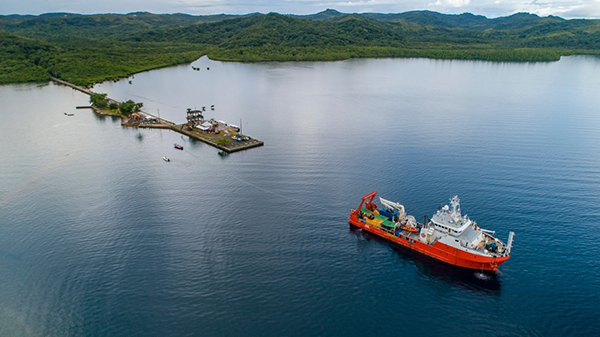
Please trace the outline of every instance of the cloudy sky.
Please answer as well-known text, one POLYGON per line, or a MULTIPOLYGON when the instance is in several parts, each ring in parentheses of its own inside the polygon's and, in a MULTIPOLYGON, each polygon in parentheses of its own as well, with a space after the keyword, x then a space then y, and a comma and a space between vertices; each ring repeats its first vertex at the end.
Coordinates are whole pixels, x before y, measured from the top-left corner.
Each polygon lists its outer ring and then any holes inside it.
POLYGON ((270 12, 298 14, 312 14, 330 8, 346 13, 376 12, 383 13, 396 13, 414 10, 429 10, 452 14, 468 12, 492 17, 505 16, 518 12, 534 13, 542 16, 555 15, 567 18, 600 18, 600 0, 99 0, 0 0, 0 14, 38 14, 50 12, 95 13, 125 13, 137 11, 146 11, 154 13, 185 13, 199 15, 227 13, 228 14, 243 14, 255 12, 266 13, 270 12))

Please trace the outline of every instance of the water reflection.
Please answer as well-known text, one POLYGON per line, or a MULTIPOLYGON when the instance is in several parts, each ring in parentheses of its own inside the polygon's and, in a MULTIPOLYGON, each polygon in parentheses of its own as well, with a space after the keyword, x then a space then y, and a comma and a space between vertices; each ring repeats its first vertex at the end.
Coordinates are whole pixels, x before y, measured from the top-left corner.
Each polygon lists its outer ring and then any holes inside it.
POLYGON ((499 296, 501 291, 501 284, 498 273, 494 272, 486 271, 471 270, 450 265, 436 260, 398 245, 392 244, 385 240, 371 233, 362 230, 350 225, 350 232, 365 239, 379 242, 383 244, 387 244, 403 259, 407 261, 412 261, 417 268, 420 275, 442 281, 450 285, 455 286, 471 291, 488 295, 499 296))
POLYGON ((120 125, 121 119, 121 118, 117 116, 110 116, 93 113, 94 117, 95 115, 96 120, 100 121, 103 123, 105 123, 110 120, 114 122, 119 122, 120 125))
POLYGON ((592 265, 598 258, 596 234, 577 236, 577 246, 564 233, 564 219, 576 219, 581 213, 596 214, 600 198, 600 120, 597 113, 598 61, 566 58, 557 63, 524 65, 416 60, 363 60, 333 63, 279 64, 240 64, 210 62, 210 73, 175 67, 136 75, 135 85, 104 83, 95 89, 121 101, 143 95, 164 103, 144 102, 145 109, 177 122, 184 122, 186 107, 218 106, 212 117, 235 123, 242 117, 245 131, 269 145, 220 158, 212 146, 168 130, 121 128, 120 122, 86 111, 67 118, 62 114, 89 103, 89 96, 55 84, 40 89, 31 85, 0 87, 2 126, 0 159, 0 248, 0 316, 15 320, 13 333, 0 323, 0 335, 128 335, 134 330, 143 335, 179 335, 204 330, 209 335, 312 335, 390 335, 390 315, 405 315, 398 322, 406 335, 430 334, 493 335, 508 331, 515 335, 552 335, 564 328, 578 327, 581 335, 593 335, 600 327, 593 314, 600 297, 599 282, 582 282, 581 270, 591 271, 589 280, 599 279, 592 265), (348 205, 356 206, 357 198, 373 190, 403 202, 416 214, 427 214, 441 201, 458 192, 477 220, 502 233, 519 232, 514 257, 500 269, 506 274, 491 275, 450 266, 429 258, 360 233, 343 241, 348 205), (436 312, 436 325, 425 315, 410 316, 410 312, 436 312), (559 247, 560 254, 548 254, 546 247, 559 247), (175 152, 173 143, 183 144, 185 151, 175 152), (161 159, 166 153, 174 161, 168 165, 161 159), (528 236, 544 244, 527 245, 528 236), (26 319, 6 312, 26 313, 26 319), (16 326, 20 320, 32 326, 16 326))

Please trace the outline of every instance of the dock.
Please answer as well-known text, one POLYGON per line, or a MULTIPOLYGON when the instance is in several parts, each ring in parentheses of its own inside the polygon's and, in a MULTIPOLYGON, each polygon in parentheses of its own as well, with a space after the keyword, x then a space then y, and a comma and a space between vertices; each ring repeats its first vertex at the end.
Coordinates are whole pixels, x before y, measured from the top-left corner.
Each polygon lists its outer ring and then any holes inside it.
POLYGON ((90 95, 90 96, 95 93, 90 90, 79 86, 78 86, 54 77, 51 77, 51 80, 57 83, 65 85, 70 87, 85 94, 90 95))
POLYGON ((169 127, 173 130, 180 133, 188 136, 188 137, 196 139, 212 146, 228 153, 231 153, 248 149, 256 147, 263 146, 264 142, 257 139, 252 138, 246 141, 239 142, 235 140, 231 140, 224 144, 218 144, 218 140, 209 138, 209 136, 201 133, 201 131, 186 130, 183 125, 176 125, 169 127))
MULTIPOLYGON (((265 145, 263 141, 254 138, 250 138, 246 140, 237 140, 232 137, 235 128, 228 127, 227 124, 217 123, 215 128, 222 131, 216 134, 203 131, 189 126, 185 124, 176 124, 172 122, 143 111, 134 113, 129 117, 119 113, 110 112, 102 110, 90 105, 91 106, 76 106, 77 109, 91 108, 98 115, 117 117, 122 119, 121 125, 125 127, 133 127, 163 129, 169 129, 197 140, 201 141, 227 153, 231 153, 265 145)), ((51 80, 60 84, 65 85, 90 96, 95 94, 93 91, 73 84, 51 76, 51 80)), ((118 102, 110 98, 106 97, 107 102, 118 102)))

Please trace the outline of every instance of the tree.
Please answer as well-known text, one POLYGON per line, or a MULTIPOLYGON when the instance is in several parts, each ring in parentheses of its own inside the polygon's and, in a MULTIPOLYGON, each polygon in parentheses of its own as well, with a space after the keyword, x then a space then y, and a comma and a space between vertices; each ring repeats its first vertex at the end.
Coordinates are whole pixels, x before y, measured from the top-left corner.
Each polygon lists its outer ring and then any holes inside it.
POLYGON ((95 93, 90 96, 90 103, 94 106, 100 109, 106 108, 108 105, 108 103, 106 99, 107 94, 105 93, 99 94, 101 93, 95 93))
POLYGON ((128 100, 128 101, 120 103, 119 107, 119 111, 123 114, 127 116, 129 116, 134 110, 135 106, 135 102, 131 100, 128 100))
POLYGON ((143 103, 141 102, 137 103, 134 104, 133 112, 137 112, 141 111, 142 106, 143 108, 143 103))

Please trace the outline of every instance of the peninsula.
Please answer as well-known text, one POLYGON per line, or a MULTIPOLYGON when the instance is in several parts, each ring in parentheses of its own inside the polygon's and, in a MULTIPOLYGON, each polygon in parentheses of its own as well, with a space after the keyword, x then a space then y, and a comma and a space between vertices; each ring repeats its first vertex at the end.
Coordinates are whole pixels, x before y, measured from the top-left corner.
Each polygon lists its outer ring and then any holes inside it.
MULTIPOLYGON (((264 142, 242 134, 239 126, 226 124, 225 122, 212 119, 208 120, 204 118, 205 107, 201 110, 187 110, 188 122, 179 125, 141 110, 143 104, 130 101, 120 103, 110 98, 105 94, 96 93, 87 88, 81 87, 51 76, 51 80, 59 84, 65 85, 90 96, 91 106, 81 106, 76 108, 89 108, 99 115, 118 117, 122 119, 121 126, 130 127, 169 129, 175 131, 197 140, 201 141, 219 149, 224 153, 231 153, 256 147, 263 146, 264 142)), ((179 146, 182 151, 184 148, 179 146)))

